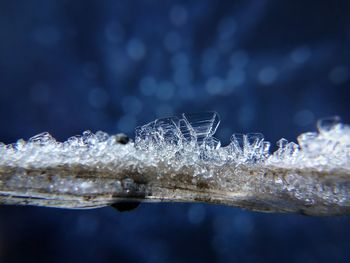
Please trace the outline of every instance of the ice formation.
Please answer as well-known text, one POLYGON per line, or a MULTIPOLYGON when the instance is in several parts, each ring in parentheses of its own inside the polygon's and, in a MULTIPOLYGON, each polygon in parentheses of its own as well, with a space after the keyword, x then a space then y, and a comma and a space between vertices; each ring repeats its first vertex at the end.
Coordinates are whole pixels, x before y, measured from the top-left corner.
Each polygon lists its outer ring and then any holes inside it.
POLYGON ((100 131, 95 134, 87 131, 81 136, 72 137, 65 142, 57 142, 49 133, 43 133, 33 137, 27 141, 21 140, 9 145, 0 144, 0 201, 4 203, 28 204, 64 207, 92 207, 103 206, 126 198, 154 200, 181 201, 200 201, 235 205, 256 210, 277 211, 297 211, 310 214, 337 214, 350 213, 350 126, 342 124, 335 118, 318 121, 318 132, 303 133, 298 138, 298 143, 290 142, 284 139, 278 141, 278 150, 273 153, 269 152, 270 145, 260 133, 233 134, 229 145, 221 146, 220 142, 214 135, 220 122, 219 115, 213 111, 197 114, 183 114, 182 118, 172 117, 159 119, 137 128, 135 141, 122 145, 117 136, 112 136, 100 131))
POLYGON ((183 114, 181 119, 175 117, 159 119, 136 129, 135 145, 137 149, 149 152, 161 158, 171 158, 177 155, 181 165, 191 165, 204 162, 214 165, 221 165, 229 163, 236 166, 244 164, 255 165, 269 165, 287 168, 310 168, 322 171, 326 170, 343 169, 350 170, 350 126, 341 124, 338 117, 320 120, 318 124, 318 132, 307 132, 298 136, 298 143, 290 142, 283 138, 277 142, 278 150, 271 154, 269 150, 271 142, 265 141, 262 133, 235 134, 231 135, 231 143, 227 146, 221 147, 220 141, 213 136, 220 122, 218 115, 214 112, 208 112, 197 114, 183 114))

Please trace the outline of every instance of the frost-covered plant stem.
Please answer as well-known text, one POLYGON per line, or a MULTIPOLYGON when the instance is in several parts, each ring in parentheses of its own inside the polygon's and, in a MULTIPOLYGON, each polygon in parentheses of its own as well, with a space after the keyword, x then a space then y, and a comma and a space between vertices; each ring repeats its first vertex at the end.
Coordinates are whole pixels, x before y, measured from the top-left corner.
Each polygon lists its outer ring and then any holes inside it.
POLYGON ((47 133, 41 134, 32 138, 27 142, 20 140, 11 145, 0 144, 0 203, 69 208, 92 208, 101 207, 124 201, 167 202, 202 202, 235 206, 257 211, 280 212, 291 212, 312 215, 341 215, 350 214, 350 126, 327 120, 319 123, 319 133, 304 133, 298 137, 299 145, 282 139, 278 142, 279 148, 274 154, 269 154, 269 145, 260 134, 233 134, 230 145, 223 147, 213 136, 219 123, 217 113, 206 113, 202 115, 183 115, 182 119, 172 117, 158 120, 137 128, 135 142, 128 143, 125 136, 111 136, 102 132, 92 133, 87 131, 81 136, 72 137, 63 143, 57 142, 47 133))
POLYGON ((84 166, 66 167, 62 166, 39 168, 20 168, 0 167, 0 202, 4 204, 15 204, 70 208, 92 208, 105 206, 121 201, 129 201, 133 200, 146 201, 187 202, 201 202, 234 206, 259 211, 282 212, 292 212, 313 215, 338 215, 350 213, 349 191, 350 187, 350 174, 334 173, 326 173, 304 169, 284 169, 273 167, 254 167, 241 165, 237 167, 225 166, 218 167, 212 172, 216 174, 215 178, 222 178, 226 180, 224 188, 217 179, 197 178, 193 177, 194 170, 190 167, 185 168, 180 171, 164 169, 160 163, 158 167, 144 167, 142 171, 133 165, 127 166, 120 170, 99 169, 97 165, 92 167, 84 166))

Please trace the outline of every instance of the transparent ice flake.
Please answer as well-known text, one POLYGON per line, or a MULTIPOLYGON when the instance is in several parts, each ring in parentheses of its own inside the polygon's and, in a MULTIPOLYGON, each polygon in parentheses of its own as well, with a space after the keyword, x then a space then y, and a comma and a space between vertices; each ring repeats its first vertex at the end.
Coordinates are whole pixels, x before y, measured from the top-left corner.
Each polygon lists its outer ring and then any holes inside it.
POLYGON ((217 113, 213 112, 204 112, 206 113, 194 114, 184 114, 182 119, 175 117, 173 117, 158 119, 145 125, 136 128, 135 133, 136 133, 135 142, 136 146, 140 149, 144 148, 148 148, 151 146, 158 148, 162 145, 169 146, 175 146, 177 145, 183 147, 183 144, 195 146, 195 145, 202 146, 206 143, 208 147, 218 148, 219 142, 217 139, 210 139, 215 132, 220 122, 217 113))
POLYGON ((180 119, 179 124, 179 128, 181 133, 181 137, 184 143, 186 142, 190 142, 195 143, 196 141, 196 136, 195 132, 189 124, 184 119, 180 119))
POLYGON ((231 144, 230 145, 233 153, 237 155, 239 155, 243 154, 244 144, 244 134, 236 133, 232 135, 230 139, 231 140, 231 144))
POLYGON ((204 140, 204 147, 210 149, 219 149, 221 145, 221 144, 220 140, 214 137, 209 137, 204 140))
POLYGON ((171 118, 167 118, 157 119, 155 122, 154 127, 158 133, 159 137, 159 140, 169 144, 177 144, 180 138, 179 119, 176 117, 169 117, 171 118))
POLYGON ((267 141, 263 141, 262 144, 262 153, 264 157, 268 157, 269 153, 269 148, 270 150, 271 143, 267 141))
POLYGON ((245 141, 244 142, 247 147, 250 147, 254 149, 260 148, 261 145, 264 139, 263 135, 260 133, 249 133, 244 136, 245 141))
POLYGON ((263 161, 269 154, 270 143, 264 141, 264 137, 261 133, 257 133, 239 134, 240 133, 231 135, 231 142, 229 146, 231 151, 231 155, 240 163, 257 163, 263 161))
POLYGON ((149 143, 152 141, 155 134, 155 130, 154 128, 155 122, 151 122, 147 124, 144 124, 146 125, 136 127, 135 132, 135 144, 138 145, 141 143, 149 143))
POLYGON ((38 134, 34 136, 29 139, 29 143, 40 145, 45 145, 53 143, 57 142, 56 141, 48 132, 44 132, 39 134, 38 134))
POLYGON ((295 161, 296 161, 295 157, 299 151, 299 145, 293 142, 289 142, 286 139, 282 138, 277 143, 277 144, 279 148, 275 153, 275 156, 281 160, 285 160, 287 159, 290 161, 288 162, 295 161))
POLYGON ((288 140, 284 138, 281 138, 281 139, 276 142, 278 143, 276 143, 279 148, 280 149, 284 149, 288 143, 288 140))
POLYGON ((197 142, 201 144, 204 140, 206 138, 214 135, 217 129, 220 122, 219 115, 215 112, 205 112, 201 113, 191 113, 183 114, 183 119, 186 123, 195 136, 196 136, 197 142))
POLYGON ((249 133, 243 136, 244 149, 243 154, 244 154, 244 158, 249 162, 258 162, 263 161, 264 157, 264 147, 263 143, 264 139, 263 135, 260 133, 249 133))

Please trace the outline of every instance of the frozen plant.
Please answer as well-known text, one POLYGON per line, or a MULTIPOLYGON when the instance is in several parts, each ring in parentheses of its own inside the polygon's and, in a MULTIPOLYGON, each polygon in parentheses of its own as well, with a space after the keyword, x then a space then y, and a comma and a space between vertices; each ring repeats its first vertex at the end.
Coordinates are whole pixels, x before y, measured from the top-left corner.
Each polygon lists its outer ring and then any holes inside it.
POLYGON ((20 204, 72 208, 91 208, 109 205, 124 201, 164 201, 217 203, 261 211, 292 212, 314 215, 326 215, 349 214, 350 207, 350 126, 342 124, 336 118, 318 121, 318 132, 303 133, 298 138, 298 144, 282 139, 278 141, 278 150, 273 153, 269 152, 270 144, 258 133, 232 135, 230 144, 224 147, 214 136, 220 121, 216 112, 207 112, 199 114, 183 114, 181 118, 174 117, 159 119, 137 128, 134 143, 122 135, 109 135, 100 131, 95 134, 87 131, 81 136, 75 136, 62 143, 57 141, 46 132, 33 137, 28 141, 20 140, 13 144, 0 146, 0 202, 4 204, 20 204))

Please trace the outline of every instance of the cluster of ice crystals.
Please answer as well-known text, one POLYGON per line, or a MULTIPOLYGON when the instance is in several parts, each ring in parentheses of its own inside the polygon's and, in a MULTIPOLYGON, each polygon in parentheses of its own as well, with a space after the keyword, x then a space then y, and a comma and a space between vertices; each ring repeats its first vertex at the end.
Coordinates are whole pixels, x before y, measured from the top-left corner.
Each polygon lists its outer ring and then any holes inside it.
MULTIPOLYGON (((218 114, 214 112, 206 112, 198 114, 183 114, 181 119, 175 117, 159 119, 145 125, 137 128, 135 142, 136 148, 142 151, 151 152, 161 158, 169 158, 174 156, 181 157, 176 161, 183 161, 178 163, 183 165, 196 163, 200 165, 204 162, 214 165, 219 165, 231 162, 234 164, 247 163, 260 163, 266 159, 269 155, 269 151, 270 143, 265 141, 262 134, 258 133, 242 134, 236 134, 232 135, 230 144, 225 147, 221 147, 220 141, 213 136, 215 133, 220 122, 218 114)), ((202 171, 207 173, 210 171, 202 171)))
POLYGON ((157 149, 163 149, 167 147, 174 147, 178 150, 188 147, 204 149, 208 148, 212 149, 216 149, 220 147, 220 143, 219 140, 213 137, 220 122, 218 115, 214 112, 203 112, 205 113, 193 114, 183 114, 181 119, 174 117, 158 119, 145 125, 136 128, 135 144, 137 148, 142 149, 156 148, 157 149))
POLYGON ((270 143, 264 140, 262 133, 249 133, 247 134, 233 134, 231 137, 231 142, 229 146, 230 150, 230 154, 237 163, 256 163, 264 161, 268 157, 269 153, 270 143))
POLYGON ((192 166, 194 169, 194 176, 201 175, 205 177, 211 177, 211 172, 203 164, 219 164, 223 162, 225 155, 220 148, 220 141, 213 136, 220 122, 218 114, 214 112, 205 112, 197 114, 182 114, 182 118, 173 117, 158 119, 140 127, 136 128, 135 149, 137 149, 139 157, 143 156, 144 162, 148 165, 153 165, 160 162, 165 164, 165 169, 169 168, 178 170, 185 166, 192 166))
POLYGON ((117 142, 115 136, 111 136, 104 132, 100 131, 93 133, 89 131, 85 131, 82 135, 73 136, 64 142, 57 142, 49 133, 45 132, 37 135, 31 138, 27 141, 20 139, 15 143, 7 145, 0 143, 0 166, 27 167, 32 167, 36 168, 60 165, 88 165, 93 165, 101 163, 111 163, 117 159, 119 160, 128 154, 127 148, 132 148, 131 146, 123 147, 117 142))
POLYGON ((317 122, 318 132, 309 132, 299 135, 297 139, 298 144, 282 139, 278 142, 279 149, 269 158, 268 163, 280 166, 297 168, 310 167, 320 170, 346 169, 350 169, 350 126, 340 123, 338 117, 323 119, 317 122))
POLYGON ((290 142, 282 138, 277 142, 278 150, 271 154, 269 152, 270 142, 264 141, 263 135, 259 133, 237 134, 233 134, 231 138, 231 143, 227 146, 221 147, 220 142, 213 136, 220 122, 218 115, 214 112, 208 112, 200 114, 183 114, 181 119, 174 117, 156 120, 137 129, 135 143, 138 150, 150 152, 164 158, 170 158, 173 156, 180 156, 182 160, 182 164, 190 163, 194 160, 198 165, 204 161, 212 165, 218 165, 230 163, 235 166, 240 164, 251 165, 271 165, 280 167, 295 168, 315 168, 319 170, 325 169, 329 170, 334 169, 350 169, 350 126, 341 124, 337 118, 324 119, 318 122, 318 132, 309 132, 301 134, 298 138, 298 143, 290 142))
POLYGON ((330 170, 337 169, 350 169, 350 126, 339 123, 337 119, 326 119, 318 122, 318 132, 310 132, 301 134, 298 138, 298 144, 282 139, 278 141, 278 150, 271 154, 269 153, 270 143, 265 141, 261 133, 237 134, 232 135, 230 144, 222 148, 220 142, 214 135, 220 122, 218 114, 214 112, 205 112, 198 114, 183 114, 181 118, 173 117, 158 119, 136 129, 135 143, 131 142, 126 145, 122 145, 116 141, 116 137, 100 131, 94 134, 89 131, 84 132, 82 136, 74 136, 63 142, 57 142, 49 133, 42 133, 31 138, 27 141, 19 140, 13 144, 7 145, 0 143, 0 166, 29 167, 46 167, 52 165, 78 165, 99 167, 112 170, 122 166, 130 165, 141 169, 145 166, 157 166, 161 161, 163 169, 173 169, 178 170, 185 166, 195 167, 195 175, 211 176, 211 167, 223 165, 252 165, 294 168, 310 168, 330 170))

